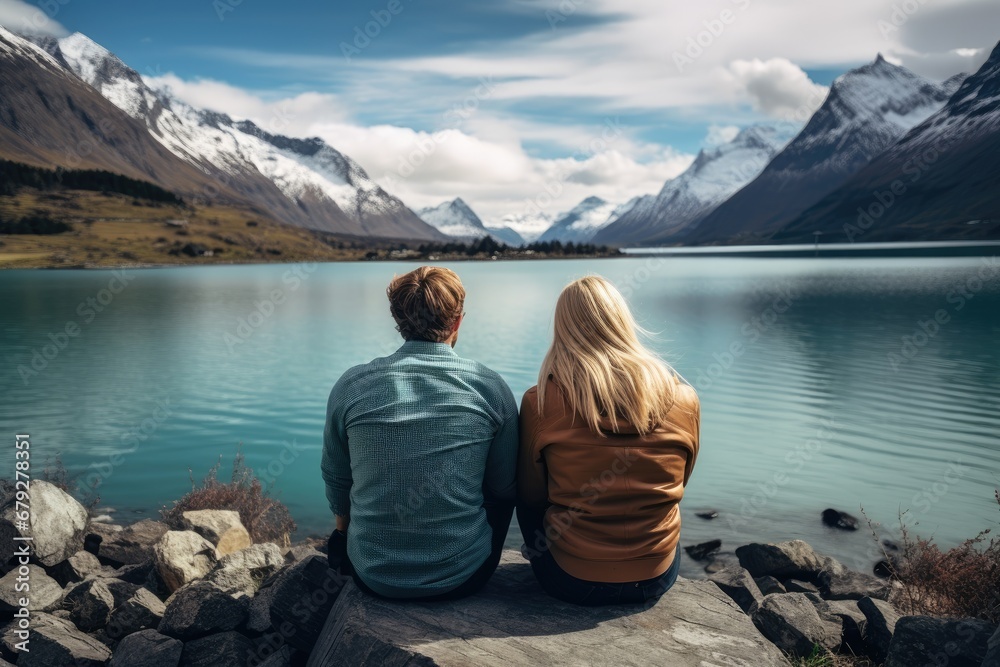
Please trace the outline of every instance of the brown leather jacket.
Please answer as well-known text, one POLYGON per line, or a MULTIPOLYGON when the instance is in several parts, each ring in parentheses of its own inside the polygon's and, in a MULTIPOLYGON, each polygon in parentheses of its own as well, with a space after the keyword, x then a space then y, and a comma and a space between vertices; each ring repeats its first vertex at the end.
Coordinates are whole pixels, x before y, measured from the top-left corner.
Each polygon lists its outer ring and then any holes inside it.
POLYGON ((659 576, 669 568, 676 554, 681 524, 679 505, 694 465, 699 447, 700 404, 696 392, 689 385, 679 384, 669 421, 643 437, 629 424, 619 423, 619 434, 611 432, 611 423, 602 424, 603 434, 592 431, 580 417, 573 419, 557 386, 550 381, 546 391, 546 404, 539 413, 536 386, 526 391, 521 404, 521 440, 518 465, 518 500, 524 507, 548 507, 545 517, 546 532, 555 561, 568 573, 583 580, 612 583, 639 581, 659 576))

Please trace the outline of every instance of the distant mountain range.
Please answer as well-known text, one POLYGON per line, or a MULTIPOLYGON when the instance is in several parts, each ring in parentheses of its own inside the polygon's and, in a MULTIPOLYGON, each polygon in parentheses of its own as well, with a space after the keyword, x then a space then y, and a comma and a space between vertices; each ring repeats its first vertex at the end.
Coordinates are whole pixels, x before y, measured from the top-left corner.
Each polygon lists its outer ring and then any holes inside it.
POLYGON ((477 214, 460 198, 441 203, 435 207, 430 207, 422 209, 417 212, 421 219, 444 234, 461 241, 473 241, 488 236, 499 242, 512 246, 521 246, 526 242, 518 233, 508 227, 498 228, 487 228, 477 214))
POLYGON ((288 224, 356 236, 436 240, 447 238, 372 181, 358 164, 317 138, 298 139, 270 133, 248 121, 237 121, 225 115, 191 107, 164 91, 148 88, 141 76, 108 51, 79 32, 64 38, 25 38, 0 28, 0 136, 4 137, 0 156, 41 166, 109 169, 154 182, 195 201, 205 200, 241 204, 288 224))
POLYGON ((629 210, 637 203, 637 198, 617 206, 598 197, 591 196, 585 199, 569 211, 558 216, 549 228, 539 237, 539 241, 555 241, 580 243, 585 242, 590 242, 601 230, 614 223, 621 215, 629 210))

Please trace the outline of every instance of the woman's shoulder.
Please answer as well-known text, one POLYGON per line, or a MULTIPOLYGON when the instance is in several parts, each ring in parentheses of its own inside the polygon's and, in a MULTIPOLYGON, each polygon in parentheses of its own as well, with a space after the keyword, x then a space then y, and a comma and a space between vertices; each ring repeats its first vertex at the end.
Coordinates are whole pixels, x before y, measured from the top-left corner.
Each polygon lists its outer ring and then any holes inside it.
POLYGON ((700 408, 700 399, 694 387, 682 379, 678 379, 675 386, 674 400, 676 405, 689 409, 696 410, 700 408))

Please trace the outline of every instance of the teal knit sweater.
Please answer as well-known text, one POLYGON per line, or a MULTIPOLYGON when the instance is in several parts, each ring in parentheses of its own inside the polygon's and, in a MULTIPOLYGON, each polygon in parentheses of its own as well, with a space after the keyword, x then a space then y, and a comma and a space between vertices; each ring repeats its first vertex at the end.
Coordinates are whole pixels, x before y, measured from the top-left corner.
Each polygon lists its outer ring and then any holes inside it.
POLYGON ((330 508, 335 515, 349 515, 348 555, 360 579, 380 595, 403 598, 445 593, 461 584, 481 566, 490 552, 491 532, 483 506, 484 498, 513 502, 516 495, 515 471, 518 446, 518 409, 509 387, 498 374, 479 363, 459 357, 448 344, 408 340, 395 354, 349 369, 334 386, 329 399, 321 467, 330 508))

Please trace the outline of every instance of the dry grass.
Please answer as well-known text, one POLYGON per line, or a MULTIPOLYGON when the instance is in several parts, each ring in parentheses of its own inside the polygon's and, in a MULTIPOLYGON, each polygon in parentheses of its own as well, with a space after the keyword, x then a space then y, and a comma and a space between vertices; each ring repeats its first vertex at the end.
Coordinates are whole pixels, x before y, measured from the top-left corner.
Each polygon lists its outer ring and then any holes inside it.
POLYGON ((163 509, 161 513, 163 520, 174 529, 182 529, 182 512, 197 510, 235 510, 255 543, 272 542, 284 547, 290 546, 290 534, 296 530, 296 525, 285 505, 271 496, 250 468, 246 466, 244 456, 240 450, 234 458, 231 480, 227 483, 219 481, 218 476, 221 460, 213 466, 200 485, 196 485, 192 476, 192 490, 175 503, 173 507, 163 509))
POLYGON ((787 656, 793 667, 874 667, 875 663, 866 657, 836 654, 816 644, 811 655, 804 657, 787 656))

